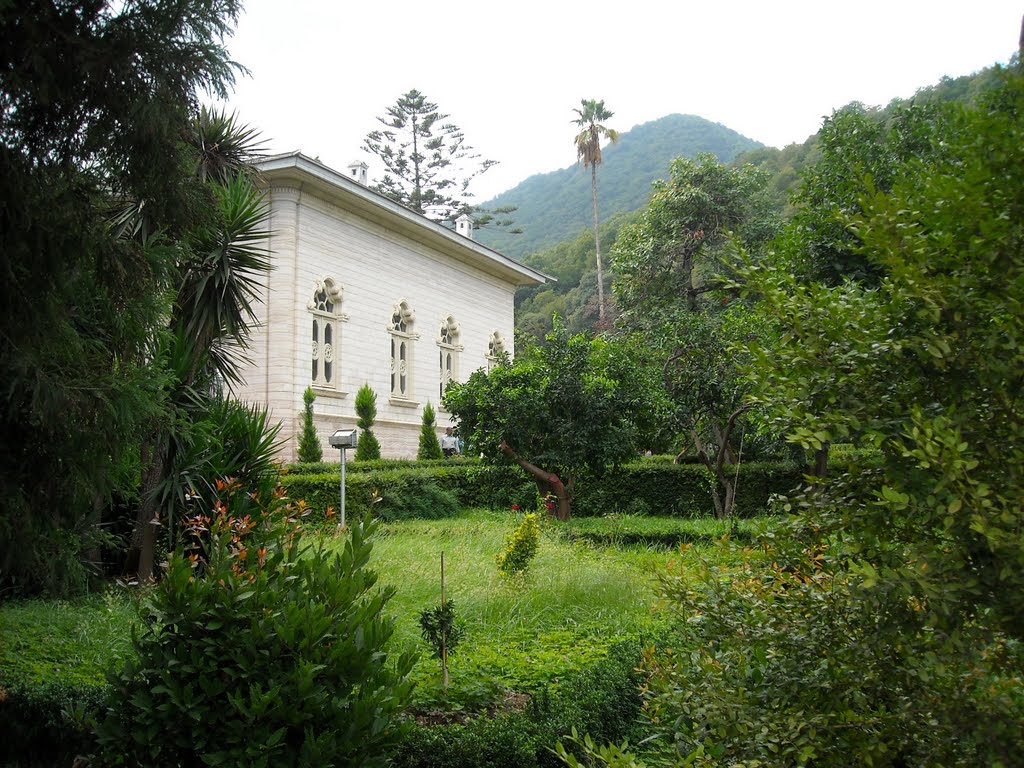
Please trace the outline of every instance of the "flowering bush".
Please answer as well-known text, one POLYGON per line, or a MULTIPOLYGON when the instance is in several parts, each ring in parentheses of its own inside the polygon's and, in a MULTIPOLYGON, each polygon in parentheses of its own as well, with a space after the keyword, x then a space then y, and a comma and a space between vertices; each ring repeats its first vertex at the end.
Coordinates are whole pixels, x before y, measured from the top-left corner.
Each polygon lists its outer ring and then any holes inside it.
POLYGON ((302 539, 303 504, 290 504, 279 487, 268 500, 231 482, 220 482, 213 510, 188 520, 185 548, 170 555, 165 575, 143 607, 141 634, 132 640, 137 654, 111 682, 114 692, 98 734, 106 759, 115 764, 158 766, 198 765, 251 766, 384 766, 384 752, 397 735, 393 720, 407 700, 412 686, 407 678, 414 659, 405 655, 394 665, 384 653, 394 625, 381 612, 394 590, 376 588, 377 574, 366 568, 375 524, 368 518, 354 523, 341 551, 308 551, 302 539))

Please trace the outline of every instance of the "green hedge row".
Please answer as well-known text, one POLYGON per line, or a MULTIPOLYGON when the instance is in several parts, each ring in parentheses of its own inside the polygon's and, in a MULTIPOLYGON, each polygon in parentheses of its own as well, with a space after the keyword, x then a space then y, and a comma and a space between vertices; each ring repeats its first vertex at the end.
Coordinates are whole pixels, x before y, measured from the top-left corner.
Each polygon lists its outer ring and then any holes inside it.
POLYGON ((45 683, 7 682, 0 686, 0 766, 17 766, 24 768, 39 766, 69 766, 77 754, 88 755, 95 747, 88 717, 96 713, 104 702, 108 692, 106 685, 55 681, 45 683))
POLYGON ((433 725, 414 724, 391 757, 394 768, 550 768, 562 765, 549 750, 575 728, 582 733, 590 733, 598 743, 621 742, 636 724, 641 705, 637 668, 644 643, 634 639, 622 641, 612 646, 607 657, 565 681, 553 692, 542 692, 533 698, 525 709, 471 720, 465 724, 433 725))
MULTIPOLYGON (((577 483, 574 513, 579 516, 598 516, 615 512, 674 517, 703 517, 715 514, 712 500, 713 478, 702 464, 669 464, 653 462, 641 462, 626 465, 601 477, 583 478, 577 483)), ((764 513, 770 496, 788 494, 803 483, 803 468, 796 464, 770 463, 747 463, 741 465, 738 473, 735 517, 753 517, 764 513)))
MULTIPOLYGON (((409 724, 409 731, 392 756, 395 768, 449 768, 549 766, 559 765, 547 749, 575 727, 578 731, 591 733, 600 743, 624 739, 641 706, 636 669, 644 642, 636 639, 621 641, 610 648, 607 657, 563 681, 554 692, 546 690, 535 696, 525 709, 474 719, 465 724, 433 725, 409 724)), ((37 766, 69 765, 76 754, 87 755, 96 749, 87 717, 99 711, 110 689, 103 685, 51 683, 5 686, 0 701, 0 765, 33 768, 37 766)))
POLYGON ((566 540, 587 542, 601 546, 623 547, 628 546, 657 547, 675 549, 681 544, 709 544, 720 540, 726 536, 733 541, 747 544, 765 529, 764 519, 738 519, 720 520, 708 518, 637 517, 616 515, 594 518, 576 517, 566 525, 561 525, 548 529, 566 540))
MULTIPOLYGON (((475 460, 439 462, 389 462, 376 469, 368 468, 346 474, 346 515, 364 514, 375 495, 381 499, 373 511, 386 520, 445 517, 454 514, 460 506, 506 509, 514 503, 523 508, 533 508, 537 502, 536 486, 519 468, 512 466, 487 466, 475 460)), ((701 517, 713 515, 711 476, 703 466, 643 461, 623 466, 600 477, 583 478, 577 482, 573 514, 580 516, 598 516, 613 513, 682 517, 701 517)), ((735 515, 742 518, 763 514, 771 495, 785 494, 802 484, 802 468, 795 464, 749 463, 740 467, 735 515)), ((281 479, 291 498, 304 500, 318 516, 330 507, 337 513, 340 502, 338 465, 331 472, 312 474, 287 473, 281 479)))
MULTIPOLYGON (((411 518, 439 518, 456 514, 460 506, 475 507, 509 508, 514 502, 524 508, 532 508, 536 501, 536 486, 516 467, 489 467, 473 461, 426 466, 409 462, 402 468, 389 467, 350 473, 346 470, 346 516, 361 515, 372 505, 374 513, 387 521, 411 518)), ((315 474, 284 474, 281 481, 291 498, 304 500, 318 518, 329 508, 337 512, 340 505, 339 472, 336 464, 332 473, 315 474)))

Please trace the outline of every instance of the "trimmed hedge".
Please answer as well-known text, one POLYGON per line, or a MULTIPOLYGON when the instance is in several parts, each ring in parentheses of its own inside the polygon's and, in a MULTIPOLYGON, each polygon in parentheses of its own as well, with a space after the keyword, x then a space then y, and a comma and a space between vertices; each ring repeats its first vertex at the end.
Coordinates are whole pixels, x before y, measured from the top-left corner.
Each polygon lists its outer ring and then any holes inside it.
POLYGON ((403 740, 391 756, 393 768, 502 768, 553 767, 562 765, 550 749, 574 728, 589 734, 599 743, 621 742, 636 724, 641 705, 638 669, 642 647, 651 643, 632 638, 611 646, 607 657, 563 682, 557 689, 538 692, 524 710, 507 712, 493 717, 479 717, 464 724, 428 725, 413 724, 403 740))
POLYGON ((95 750, 95 741, 88 719, 99 712, 109 692, 107 685, 79 682, 54 681, 50 682, 10 682, 0 686, 0 765, 27 768, 70 765, 75 755, 86 755, 95 750))
MULTIPOLYGON (((386 521, 413 517, 438 518, 455 514, 459 506, 507 509, 515 503, 525 510, 536 507, 538 499, 535 484, 516 466, 488 466, 474 459, 419 462, 366 462, 362 469, 351 473, 346 465, 346 515, 362 514, 370 506, 375 490, 381 500, 373 511, 386 521)), ((581 478, 577 483, 573 511, 576 516, 600 516, 611 513, 682 517, 705 517, 713 514, 711 476, 702 465, 676 464, 646 460, 621 466, 600 477, 581 478)), ((789 493, 803 482, 802 468, 796 464, 750 463, 740 466, 735 516, 751 517, 763 514, 772 495, 789 493)), ((293 499, 304 499, 314 513, 321 514, 330 506, 336 513, 340 504, 338 465, 297 465, 312 468, 330 467, 331 471, 312 474, 288 473, 281 481, 293 499)))
MULTIPOLYGON (((381 499, 374 507, 375 514, 388 521, 412 518, 438 518, 456 515, 460 506, 473 507, 508 508, 515 502, 525 509, 535 507, 537 494, 535 485, 516 467, 487 467, 476 461, 465 461, 457 463, 406 462, 400 467, 386 465, 379 469, 369 469, 350 473, 346 466, 346 516, 361 515, 372 505, 375 495, 381 499)), ((284 474, 281 481, 291 498, 304 500, 313 513, 320 516, 330 507, 336 514, 340 504, 339 472, 337 464, 332 472, 317 474, 284 474)))
POLYGON ((735 542, 750 543, 764 527, 762 521, 732 518, 722 521, 706 518, 637 517, 612 515, 598 518, 577 517, 565 524, 548 529, 568 541, 580 541, 602 546, 620 547, 635 546, 675 549, 681 544, 709 544, 719 541, 725 536, 735 542))
MULTIPOLYGON (((573 513, 579 516, 598 516, 614 512, 679 517, 704 517, 714 515, 711 495, 714 479, 703 465, 653 462, 639 462, 622 466, 600 477, 582 478, 577 483, 573 513)), ((796 464, 772 463, 747 463, 740 466, 734 515, 738 517, 752 517, 765 513, 770 496, 788 494, 803 483, 803 468, 796 464)))

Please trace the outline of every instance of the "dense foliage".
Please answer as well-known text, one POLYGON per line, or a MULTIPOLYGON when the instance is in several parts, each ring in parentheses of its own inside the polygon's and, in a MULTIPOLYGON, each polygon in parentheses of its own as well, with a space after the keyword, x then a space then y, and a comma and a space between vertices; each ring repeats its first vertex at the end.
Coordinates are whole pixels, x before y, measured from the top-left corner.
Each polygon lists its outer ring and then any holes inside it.
POLYGON ((877 581, 905 597, 924 600, 933 619, 960 623, 979 620, 1021 636, 1024 606, 1014 597, 1022 593, 1021 499, 1024 495, 1021 377, 1024 328, 1021 232, 1024 90, 1021 76, 1007 74, 1004 87, 975 109, 948 107, 934 117, 942 123, 931 133, 942 147, 906 164, 891 192, 863 197, 863 213, 847 220, 864 246, 857 252, 883 276, 877 287, 798 285, 784 272, 752 267, 747 274, 751 288, 784 331, 777 348, 756 352, 750 375, 760 383, 759 399, 799 444, 812 448, 840 438, 880 448, 884 464, 865 507, 844 513, 842 527, 856 534, 856 547, 877 581))
POLYGON ((473 373, 467 382, 449 385, 443 400, 467 443, 489 462, 519 464, 537 483, 541 497, 553 494, 558 500, 558 517, 569 518, 575 480, 584 471, 599 473, 638 454, 653 433, 661 406, 659 387, 634 348, 602 339, 589 340, 583 335, 571 336, 559 323, 543 347, 534 346, 520 352, 515 360, 486 372, 482 369, 473 373))
MULTIPOLYGON (((776 345, 746 345, 751 397, 796 445, 818 452, 840 439, 873 451, 872 458, 783 502, 792 525, 773 531, 728 572, 695 556, 663 581, 664 596, 678 613, 676 642, 647 654, 645 694, 654 757, 685 765, 1014 765, 1024 745, 1024 698, 1020 695, 1024 545, 1020 536, 1024 493, 1024 406, 1021 402, 1024 336, 1024 231, 1024 76, 1012 69, 972 107, 946 105, 918 114, 923 148, 880 190, 866 177, 849 179, 840 158, 865 150, 855 132, 833 136, 814 178, 833 177, 861 190, 855 209, 844 212, 821 202, 809 213, 850 233, 849 253, 869 268, 837 286, 826 273, 813 280, 789 270, 808 246, 800 236, 781 239, 776 263, 751 259, 737 283, 781 332, 776 345)), ((608 749, 610 764, 628 765, 633 756, 608 749)))
POLYGON ((60 593, 84 587, 87 574, 80 563, 93 544, 98 517, 112 496, 137 494, 140 441, 150 426, 174 418, 164 407, 172 371, 166 370, 162 335, 180 278, 179 265, 192 263, 193 247, 203 247, 225 202, 194 169, 198 166, 195 137, 201 90, 225 97, 237 70, 223 44, 240 10, 239 2, 167 4, 145 0, 128 4, 5 3, 0 11, 0 175, 4 180, 0 213, 0 252, 4 270, 0 353, 3 399, 0 485, 5 501, 0 518, 0 580, 5 588, 60 593))
POLYGON ((660 367, 662 383, 673 404, 671 415, 661 427, 682 456, 692 452, 715 477, 712 498, 719 518, 731 515, 735 494, 732 466, 740 460, 741 437, 746 435, 747 388, 738 371, 743 359, 729 348, 740 341, 763 341, 765 329, 755 313, 732 292, 722 289, 722 277, 731 268, 724 247, 728 239, 758 250, 776 233, 779 223, 764 193, 764 175, 752 166, 726 167, 707 154, 692 160, 679 158, 673 162, 669 182, 657 182, 650 202, 634 223, 623 228, 612 252, 615 294, 622 313, 621 323, 643 344, 660 367))
POLYGON ((114 679, 108 713, 97 730, 106 760, 141 766, 215 765, 242 766, 385 765, 384 753, 399 735, 394 720, 412 691, 408 678, 414 659, 405 655, 393 666, 386 655, 394 624, 381 613, 394 590, 376 588, 377 575, 367 567, 374 523, 357 519, 341 551, 304 552, 299 507, 285 503, 280 491, 267 496, 268 483, 256 494, 236 483, 224 483, 216 506, 190 519, 188 544, 171 555, 163 578, 143 607, 141 634, 133 641, 136 653, 114 679))

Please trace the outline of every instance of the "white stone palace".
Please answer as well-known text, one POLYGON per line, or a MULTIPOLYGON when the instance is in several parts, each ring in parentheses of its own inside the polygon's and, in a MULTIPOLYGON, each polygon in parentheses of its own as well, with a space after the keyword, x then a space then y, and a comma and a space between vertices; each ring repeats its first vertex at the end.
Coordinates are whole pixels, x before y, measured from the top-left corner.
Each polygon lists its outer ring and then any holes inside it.
POLYGON ((388 199, 366 187, 367 165, 354 162, 345 175, 297 152, 267 158, 257 164, 269 197, 271 270, 258 311, 259 326, 251 333, 250 365, 234 394, 241 400, 267 404, 272 419, 282 422, 283 461, 295 460, 306 386, 312 386, 317 395, 313 409, 326 460, 337 458, 327 439, 336 429, 355 427, 354 401, 357 390, 366 382, 377 392, 377 417, 374 427, 384 457, 416 457, 423 405, 429 401, 436 409, 439 434, 450 422, 439 401, 447 381, 465 381, 474 370, 492 365, 502 351, 512 354, 514 293, 518 286, 542 283, 551 278, 472 240, 472 222, 464 216, 453 231, 388 199))

